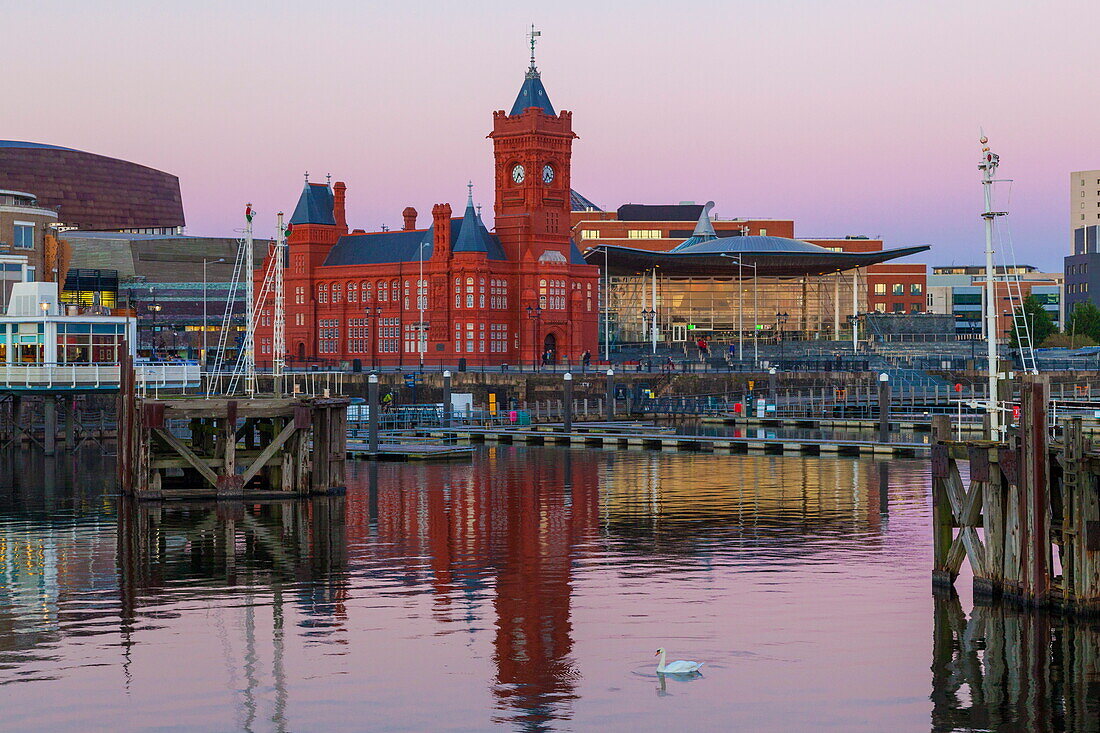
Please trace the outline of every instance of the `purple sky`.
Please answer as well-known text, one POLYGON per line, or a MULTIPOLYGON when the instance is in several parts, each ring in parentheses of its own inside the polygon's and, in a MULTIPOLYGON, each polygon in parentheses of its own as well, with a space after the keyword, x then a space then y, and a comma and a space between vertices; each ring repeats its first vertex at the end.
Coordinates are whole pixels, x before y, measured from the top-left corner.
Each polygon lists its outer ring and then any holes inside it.
POLYGON ((6 35, 3 51, 5 102, 0 108, 0 138, 53 143, 144 163, 180 176, 191 234, 224 234, 239 226, 243 203, 252 200, 264 235, 273 230, 273 212, 293 208, 306 169, 319 181, 328 172, 349 185, 349 220, 353 227, 398 226, 402 207, 413 204, 426 222, 435 201, 461 205, 470 178, 478 200, 491 205, 491 112, 510 107, 526 68, 525 27, 533 21, 543 30, 538 62, 554 105, 575 112, 574 187, 602 206, 715 199, 717 216, 794 218, 797 236, 883 235, 889 246, 933 244, 930 263, 976 262, 982 249, 977 136, 982 125, 1002 159, 1001 176, 1016 179, 1007 209, 1018 261, 1059 269, 1068 247, 1068 172, 1100 167, 1094 30, 1100 21, 1100 2, 838 0, 559 2, 533 10, 511 2, 214 2, 44 0, 5 6, 5 25, 27 31, 6 35))

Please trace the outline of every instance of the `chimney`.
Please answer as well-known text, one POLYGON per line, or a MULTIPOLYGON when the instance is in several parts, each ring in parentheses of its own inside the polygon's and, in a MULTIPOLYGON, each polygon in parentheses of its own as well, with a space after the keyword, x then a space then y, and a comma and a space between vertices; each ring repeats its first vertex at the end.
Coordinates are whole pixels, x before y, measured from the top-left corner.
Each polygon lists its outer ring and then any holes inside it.
POLYGON ((334 217, 337 227, 342 234, 346 234, 348 230, 345 205, 346 193, 346 186, 344 182, 339 181, 334 184, 334 217))
POLYGON ((405 208, 402 213, 404 221, 403 228, 406 231, 414 230, 416 227, 416 221, 418 214, 415 208, 410 206, 405 208))
POLYGON ((432 259, 449 259, 451 244, 450 238, 451 234, 451 228, 450 224, 452 211, 449 204, 435 204, 432 209, 433 221, 433 250, 432 259))

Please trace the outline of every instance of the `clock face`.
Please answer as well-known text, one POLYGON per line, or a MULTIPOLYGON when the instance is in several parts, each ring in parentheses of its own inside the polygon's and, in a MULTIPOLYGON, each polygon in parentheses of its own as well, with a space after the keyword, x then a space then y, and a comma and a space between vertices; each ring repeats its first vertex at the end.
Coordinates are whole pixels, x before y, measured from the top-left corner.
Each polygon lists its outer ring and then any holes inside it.
POLYGON ((525 179, 525 169, 523 165, 518 164, 513 167, 512 172, 512 178, 515 183, 522 183, 525 179))
POLYGON ((555 173, 554 168, 548 164, 543 167, 542 174, 543 182, 548 185, 553 182, 555 177, 555 173))

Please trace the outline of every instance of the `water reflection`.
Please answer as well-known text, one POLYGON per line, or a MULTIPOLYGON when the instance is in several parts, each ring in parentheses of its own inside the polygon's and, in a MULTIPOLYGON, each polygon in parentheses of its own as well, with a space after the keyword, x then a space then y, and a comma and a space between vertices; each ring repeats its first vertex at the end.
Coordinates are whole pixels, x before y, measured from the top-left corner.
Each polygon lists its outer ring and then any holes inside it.
POLYGON ((872 462, 775 456, 670 456, 657 452, 583 452, 491 446, 472 466, 399 467, 374 465, 349 472, 351 494, 366 478, 369 513, 352 519, 351 542, 369 544, 371 551, 394 559, 424 557, 424 564, 402 562, 395 567, 401 584, 429 584, 435 595, 435 614, 439 623, 461 622, 476 628, 481 601, 490 595, 493 613, 495 678, 492 689, 502 721, 510 721, 525 730, 542 730, 555 720, 569 720, 582 672, 574 658, 571 613, 573 575, 578 561, 614 551, 624 574, 686 574, 713 566, 714 557, 740 551, 739 563, 773 559, 777 553, 815 553, 814 536, 825 540, 854 532, 873 546, 879 543, 886 511, 888 470, 871 471, 872 462))
POLYGON ((932 729, 938 731, 999 730, 1063 731, 1100 732, 1100 621, 1068 618, 1000 603, 976 605, 968 619, 956 594, 940 593, 935 599, 932 666, 932 729))
POLYGON ((914 681, 883 700, 916 699, 909 722, 927 723, 926 633, 898 637, 895 618, 926 628, 927 480, 925 463, 779 455, 719 455, 498 446, 480 449, 472 462, 460 464, 351 464, 347 497, 291 502, 199 504, 131 503, 111 496, 111 462, 100 457, 89 472, 34 486, 30 471, 0 492, 0 693, 19 691, 22 704, 6 726, 78 728, 83 710, 56 704, 74 677, 110 710, 170 710, 182 729, 328 729, 356 719, 356 727, 376 729, 554 729, 675 727, 688 720, 697 728, 807 729, 847 695, 826 645, 859 628, 844 646, 874 640, 872 662, 893 670, 898 646, 914 645, 906 658, 914 681), (708 674, 687 684, 635 674, 653 669, 652 650, 666 641, 708 664, 708 674), (809 689, 806 718, 788 710, 791 691, 809 689), (796 675, 820 668, 820 682, 796 675))

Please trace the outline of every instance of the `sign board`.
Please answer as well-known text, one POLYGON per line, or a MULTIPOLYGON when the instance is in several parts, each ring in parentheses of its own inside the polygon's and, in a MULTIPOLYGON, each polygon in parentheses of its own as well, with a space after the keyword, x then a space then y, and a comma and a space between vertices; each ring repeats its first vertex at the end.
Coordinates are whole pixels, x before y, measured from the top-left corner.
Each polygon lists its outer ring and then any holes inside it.
POLYGON ((694 330, 696 329, 696 325, 694 324, 687 324, 687 330, 694 330))

